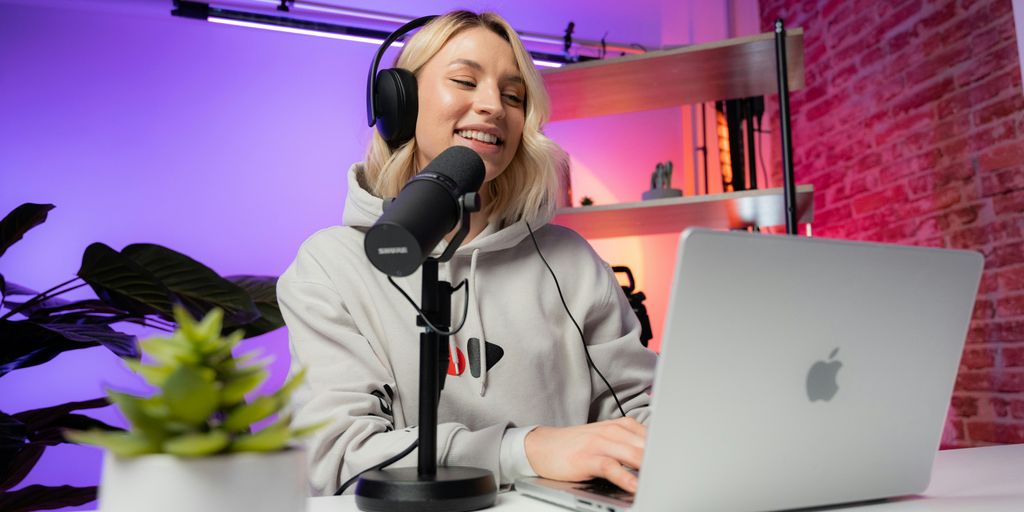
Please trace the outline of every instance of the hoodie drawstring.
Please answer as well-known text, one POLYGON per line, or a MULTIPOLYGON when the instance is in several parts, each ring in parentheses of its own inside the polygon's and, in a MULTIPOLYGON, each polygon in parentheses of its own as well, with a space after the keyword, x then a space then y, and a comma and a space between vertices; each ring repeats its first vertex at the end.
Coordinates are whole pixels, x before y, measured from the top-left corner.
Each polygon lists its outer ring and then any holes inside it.
POLYGON ((485 332, 480 311, 477 288, 476 268, 480 249, 474 249, 471 257, 469 278, 471 289, 470 295, 472 302, 473 311, 479 326, 479 353, 481 373, 478 383, 479 395, 483 397, 486 391, 488 368, 485 332))

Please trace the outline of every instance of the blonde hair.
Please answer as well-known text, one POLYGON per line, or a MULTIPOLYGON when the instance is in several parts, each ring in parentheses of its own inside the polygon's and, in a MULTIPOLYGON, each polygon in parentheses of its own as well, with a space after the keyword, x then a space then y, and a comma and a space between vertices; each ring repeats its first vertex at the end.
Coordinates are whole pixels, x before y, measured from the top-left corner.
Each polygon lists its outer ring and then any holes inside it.
MULTIPOLYGON (((521 141, 513 158, 506 169, 497 177, 484 185, 488 189, 490 200, 485 207, 486 216, 503 226, 522 220, 529 222, 548 217, 555 206, 555 199, 559 191, 558 172, 569 165, 567 156, 557 144, 543 134, 541 130, 550 113, 549 99, 541 78, 530 57, 514 29, 502 18, 496 14, 487 12, 478 14, 458 9, 438 17, 426 25, 407 42, 395 63, 395 67, 406 69, 417 75, 422 68, 454 36, 468 29, 478 27, 487 28, 509 42, 526 86, 525 101, 525 122, 521 141)), ((393 150, 375 129, 365 159, 366 184, 372 193, 380 197, 395 197, 404 185, 418 172, 415 159, 417 148, 415 137, 393 150)))

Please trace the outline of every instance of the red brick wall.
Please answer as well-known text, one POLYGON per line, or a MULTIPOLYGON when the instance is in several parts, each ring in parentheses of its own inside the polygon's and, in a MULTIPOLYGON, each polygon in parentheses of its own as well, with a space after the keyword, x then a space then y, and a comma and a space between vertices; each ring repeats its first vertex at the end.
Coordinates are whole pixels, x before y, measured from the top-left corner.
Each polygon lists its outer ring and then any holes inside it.
MULTIPOLYGON (((806 88, 791 94, 795 170, 797 182, 816 186, 814 234, 818 236, 979 250, 986 255, 986 267, 955 390, 944 447, 1024 442, 1024 102, 1011 0, 882 1, 846 0, 760 0, 762 28, 771 32, 775 18, 782 16, 787 26, 804 28, 806 88)), ((778 127, 776 102, 768 100, 770 127, 778 127)), ((776 184, 780 164, 775 148, 776 184)))

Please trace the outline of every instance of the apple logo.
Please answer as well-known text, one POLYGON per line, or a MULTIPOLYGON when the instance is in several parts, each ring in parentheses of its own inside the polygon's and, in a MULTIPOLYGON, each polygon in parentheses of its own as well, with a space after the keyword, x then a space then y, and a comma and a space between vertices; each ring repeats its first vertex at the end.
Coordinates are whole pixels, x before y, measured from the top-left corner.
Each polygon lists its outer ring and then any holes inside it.
POLYGON ((811 402, 821 400, 826 402, 831 400, 835 395, 839 389, 836 378, 838 372, 843 364, 839 361, 833 360, 839 351, 838 347, 833 350, 829 356, 829 361, 817 361, 811 367, 808 373, 806 381, 806 388, 808 397, 811 402))

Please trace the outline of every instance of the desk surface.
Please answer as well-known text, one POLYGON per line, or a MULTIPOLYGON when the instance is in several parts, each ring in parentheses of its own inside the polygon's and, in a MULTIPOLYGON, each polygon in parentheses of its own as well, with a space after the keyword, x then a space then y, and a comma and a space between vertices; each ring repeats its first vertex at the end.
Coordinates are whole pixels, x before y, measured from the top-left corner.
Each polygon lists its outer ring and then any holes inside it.
MULTIPOLYGON (((831 508, 828 510, 886 512, 934 512, 957 511, 984 512, 1024 512, 1024 444, 989 447, 942 451, 937 455, 929 488, 922 495, 862 505, 831 508)), ((497 504, 491 511, 548 512, 567 510, 513 493, 499 494, 497 504)), ((310 498, 308 512, 354 512, 358 510, 352 496, 310 498)))

